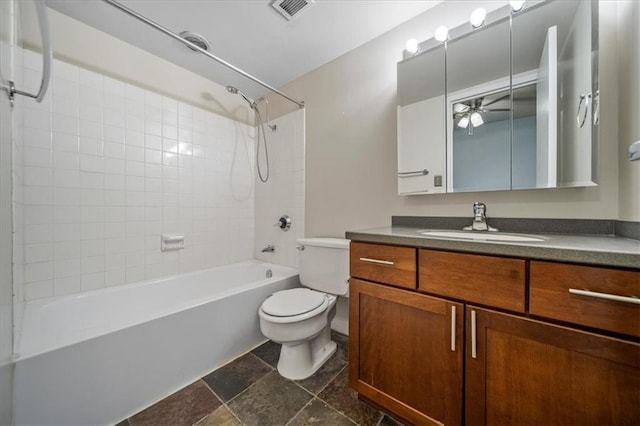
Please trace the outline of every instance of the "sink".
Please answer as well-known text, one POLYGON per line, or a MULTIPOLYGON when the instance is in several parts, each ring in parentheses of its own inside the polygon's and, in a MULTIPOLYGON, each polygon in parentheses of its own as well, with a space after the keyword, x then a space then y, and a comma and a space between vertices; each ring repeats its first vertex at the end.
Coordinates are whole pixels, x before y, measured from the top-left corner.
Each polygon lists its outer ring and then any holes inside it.
POLYGON ((428 237, 454 239, 459 239, 477 241, 519 242, 538 242, 545 241, 545 238, 528 235, 518 234, 511 234, 482 231, 471 231, 441 230, 427 230, 418 232, 421 234, 428 237))

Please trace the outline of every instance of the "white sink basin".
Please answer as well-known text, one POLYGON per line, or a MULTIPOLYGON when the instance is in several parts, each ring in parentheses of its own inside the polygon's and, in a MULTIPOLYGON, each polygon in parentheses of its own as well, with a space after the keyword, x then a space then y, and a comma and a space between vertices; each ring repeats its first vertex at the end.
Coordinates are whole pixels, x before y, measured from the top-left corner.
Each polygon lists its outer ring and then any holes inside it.
POLYGON ((543 238, 529 235, 513 234, 508 234, 483 231, 450 231, 428 230, 426 231, 420 231, 419 233, 428 237, 441 238, 458 239, 478 241, 491 241, 514 242, 540 242, 546 240, 543 238))

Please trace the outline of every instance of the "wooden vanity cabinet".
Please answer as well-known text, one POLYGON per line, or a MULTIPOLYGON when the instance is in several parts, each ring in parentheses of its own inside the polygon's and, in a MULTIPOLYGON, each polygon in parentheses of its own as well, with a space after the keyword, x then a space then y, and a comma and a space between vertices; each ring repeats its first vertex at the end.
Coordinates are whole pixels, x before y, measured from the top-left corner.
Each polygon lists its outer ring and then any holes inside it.
POLYGON ((413 424, 454 425, 462 423, 463 304, 352 278, 350 282, 349 353, 349 384, 364 397, 413 424))
POLYGON ((465 393, 465 412, 466 424, 475 425, 640 425, 640 345, 635 343, 484 309, 468 306, 466 310, 466 323, 469 331, 466 336, 465 393))
MULTIPOLYGON (((413 248, 417 262, 416 289, 399 287, 388 270, 382 280, 373 280, 358 269, 352 269, 350 293, 349 384, 362 396, 412 424, 523 425, 640 425, 640 345, 637 340, 639 323, 638 306, 610 300, 593 300, 568 292, 572 287, 623 295, 637 295, 640 288, 640 271, 587 266, 413 248)), ((357 253, 357 257, 369 257, 365 243, 357 253)), ((393 250, 392 245, 382 250, 393 250)))

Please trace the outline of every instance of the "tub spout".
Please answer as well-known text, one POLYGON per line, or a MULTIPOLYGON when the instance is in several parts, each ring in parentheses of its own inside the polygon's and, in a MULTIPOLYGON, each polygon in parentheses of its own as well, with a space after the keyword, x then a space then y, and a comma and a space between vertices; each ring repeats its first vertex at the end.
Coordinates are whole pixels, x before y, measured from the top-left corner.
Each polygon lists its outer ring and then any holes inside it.
POLYGON ((269 252, 271 253, 275 251, 275 246, 270 244, 268 245, 260 251, 263 252, 269 252))

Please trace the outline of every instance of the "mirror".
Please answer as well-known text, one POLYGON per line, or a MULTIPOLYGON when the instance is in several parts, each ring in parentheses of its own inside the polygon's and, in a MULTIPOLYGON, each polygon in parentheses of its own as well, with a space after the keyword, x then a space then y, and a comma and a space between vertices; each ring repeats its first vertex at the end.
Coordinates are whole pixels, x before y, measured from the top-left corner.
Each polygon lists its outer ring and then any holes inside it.
POLYGON ((447 168, 447 192, 460 192, 510 189, 511 158, 510 99, 510 89, 509 20, 505 20, 451 41, 447 46, 447 142, 448 163, 447 168))
POLYGON ((421 43, 421 52, 398 63, 398 194, 485 191, 596 185, 598 137, 597 39, 597 3, 586 0, 536 2, 511 16, 509 6, 492 12, 482 28, 474 30, 467 24, 451 31, 453 35, 447 43, 439 44, 432 40, 421 43), (435 106, 443 104, 444 112, 437 111, 435 106))
POLYGON ((397 110, 398 134, 398 193, 405 195, 427 193, 440 193, 445 192, 443 177, 445 173, 445 146, 443 142, 446 138, 445 97, 445 45, 438 45, 424 54, 410 58, 398 64, 398 96, 399 104, 397 110))

